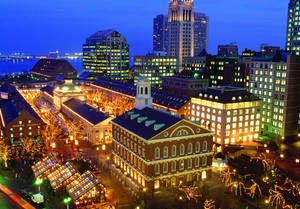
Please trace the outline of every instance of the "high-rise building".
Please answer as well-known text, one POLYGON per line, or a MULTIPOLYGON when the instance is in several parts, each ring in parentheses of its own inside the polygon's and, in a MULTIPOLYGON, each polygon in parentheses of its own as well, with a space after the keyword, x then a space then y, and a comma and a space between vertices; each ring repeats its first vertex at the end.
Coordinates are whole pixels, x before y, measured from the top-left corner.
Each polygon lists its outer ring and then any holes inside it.
POLYGON ((290 0, 290 2, 288 6, 288 21, 287 26, 286 45, 286 50, 289 51, 293 52, 297 55, 300 55, 300 35, 298 22, 300 9, 300 0, 290 0))
POLYGON ((83 71, 87 72, 91 72, 96 74, 100 76, 105 76, 117 80, 121 80, 128 79, 129 75, 129 46, 126 41, 126 38, 124 37, 118 32, 111 29, 107 30, 99 31, 86 39, 86 44, 83 45, 83 71))
POLYGON ((155 88, 162 88, 162 77, 165 77, 174 76, 177 71, 177 58, 175 57, 162 56, 158 56, 151 54, 149 54, 145 56, 135 56, 134 59, 134 81, 136 85, 137 83, 140 78, 140 77, 147 78, 155 88))
POLYGON ((179 72, 182 70, 182 61, 183 57, 190 56, 194 56, 194 0, 170 0, 169 6, 168 23, 168 55, 178 57, 179 72))
POLYGON ((249 71, 247 71, 245 63, 239 60, 239 58, 233 57, 223 57, 207 56, 206 59, 206 69, 205 71, 207 78, 211 79, 210 80, 210 86, 214 87, 223 86, 233 86, 238 87, 245 88, 248 86, 249 82, 249 71))
POLYGON ((274 58, 255 58, 246 65, 250 70, 250 92, 257 96, 261 97, 263 101, 262 104, 262 130, 264 134, 274 137, 286 137, 293 136, 298 134, 298 114, 300 105, 299 102, 300 76, 299 72, 300 64, 300 57, 295 55, 288 55, 285 53, 278 53, 274 58))
POLYGON ((201 92, 198 97, 191 99, 191 112, 190 116, 192 121, 198 121, 202 125, 210 129, 214 132, 214 142, 221 145, 232 144, 241 144, 245 142, 251 142, 259 137, 260 131, 260 113, 261 101, 258 97, 251 94, 245 89, 233 87, 221 87, 217 88, 209 88, 201 92))
POLYGON ((237 57, 239 56, 238 49, 238 45, 236 43, 232 43, 228 45, 219 45, 218 48, 218 56, 227 57, 237 57))
POLYGON ((208 51, 208 42, 209 24, 209 18, 205 13, 201 13, 195 12, 194 32, 194 54, 195 56, 199 56, 201 52, 205 49, 205 51, 208 51))
POLYGON ((167 27, 168 23, 168 16, 164 14, 160 14, 155 17, 153 21, 153 51, 158 52, 164 52, 166 55, 167 51, 168 31, 167 27))
POLYGON ((261 53, 267 56, 268 57, 272 57, 276 55, 277 51, 280 51, 280 47, 278 46, 270 46, 267 44, 261 44, 261 53))

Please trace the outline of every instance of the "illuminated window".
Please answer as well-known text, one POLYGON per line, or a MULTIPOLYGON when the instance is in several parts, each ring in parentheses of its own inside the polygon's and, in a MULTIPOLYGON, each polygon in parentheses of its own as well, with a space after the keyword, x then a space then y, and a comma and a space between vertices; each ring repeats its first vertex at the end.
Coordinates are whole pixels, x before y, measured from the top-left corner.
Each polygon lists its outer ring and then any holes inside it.
POLYGON ((168 148, 169 147, 165 146, 163 152, 163 156, 164 158, 168 158, 168 148))
POLYGON ((160 165, 159 164, 155 164, 155 168, 153 169, 155 169, 155 173, 156 175, 160 174, 160 165))
POLYGON ((180 170, 184 170, 184 160, 180 160, 180 164, 179 168, 180 170))
POLYGON ((163 173, 167 173, 168 171, 168 163, 165 162, 163 165, 163 173))
POLYGON ((171 165, 171 169, 173 172, 176 171, 176 161, 172 161, 171 165))
POLYGON ((183 144, 181 144, 180 147, 180 155, 184 155, 185 153, 185 148, 183 144))
POLYGON ((160 148, 156 147, 158 148, 155 148, 155 159, 160 159, 160 148))

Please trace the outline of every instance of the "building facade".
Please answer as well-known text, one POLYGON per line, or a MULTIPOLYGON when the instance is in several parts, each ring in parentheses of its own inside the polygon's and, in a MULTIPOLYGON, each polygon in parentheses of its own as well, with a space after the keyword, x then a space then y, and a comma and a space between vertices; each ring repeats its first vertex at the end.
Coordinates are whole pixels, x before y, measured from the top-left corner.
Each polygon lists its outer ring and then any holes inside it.
POLYGON ((203 73, 200 73, 196 71, 192 71, 184 70, 179 74, 175 76, 171 77, 164 77, 162 83, 163 91, 178 95, 191 97, 194 96, 204 89, 208 88, 209 84, 209 79, 205 79, 203 73))
POLYGON ((86 97, 81 87, 73 84, 69 79, 65 84, 55 87, 48 86, 41 89, 41 97, 55 107, 57 111, 61 112, 64 116, 77 122, 81 127, 87 140, 92 144, 95 145, 111 143, 111 137, 112 133, 111 128, 111 119, 108 114, 99 111, 86 103, 86 97))
POLYGON ((207 56, 206 61, 206 67, 205 71, 206 77, 210 79, 210 86, 214 87, 223 86, 232 86, 244 88, 248 87, 249 83, 249 72, 246 67, 246 64, 238 58, 228 57, 223 57, 207 56))
POLYGON ((161 15, 157 15, 153 20, 153 51, 159 52, 163 52, 166 54, 167 54, 168 40, 168 27, 167 29, 168 21, 168 16, 164 14, 159 14, 161 15))
POLYGON ((41 130, 44 124, 42 120, 38 115, 31 107, 22 96, 15 87, 9 84, 5 84, 1 86, 0 92, 1 90, 0 109, 1 129, 0 140, 4 140, 5 143, 12 146, 18 146, 22 144, 21 139, 30 138, 35 139, 39 142, 41 142, 41 130))
POLYGON ((214 142, 223 146, 230 144, 241 144, 252 141, 259 138, 260 134, 260 123, 261 115, 260 117, 261 100, 244 89, 233 87, 220 87, 218 88, 209 88, 201 92, 198 97, 192 98, 191 103, 191 112, 190 116, 192 121, 198 121, 202 125, 214 132, 214 142))
MULTIPOLYGON (((211 174, 212 158, 213 153, 212 150, 213 142, 212 137, 213 133, 206 129, 189 121, 156 110, 140 104, 136 108, 113 120, 113 143, 112 154, 114 175, 128 176, 134 183, 137 188, 143 188, 147 191, 152 191, 176 186, 181 183, 190 183, 206 179, 211 174)), ((146 100, 151 102, 151 94, 145 95, 145 89, 150 87, 146 80, 137 85, 137 97, 145 99, 144 104, 146 104, 146 100)), ((152 92, 149 88, 148 92, 152 92)))
POLYGON ((194 55, 198 57, 203 50, 208 51, 208 44, 209 26, 209 18, 205 13, 201 13, 195 12, 194 32, 194 55))
POLYGON ((282 53, 276 57, 270 58, 255 58, 246 65, 250 70, 250 87, 249 85, 250 92, 262 98, 263 101, 261 115, 262 113, 262 130, 264 134, 277 137, 287 137, 299 134, 298 133, 298 123, 299 101, 300 78, 299 76, 300 60, 299 56, 293 55, 289 55, 282 53))
POLYGON ((196 57, 184 57, 183 60, 183 70, 197 71, 201 71, 201 70, 205 69, 206 65, 206 56, 200 56, 196 57))
POLYGON ((100 76, 105 76, 117 80, 121 80, 128 79, 129 73, 129 45, 128 45, 125 37, 124 37, 118 32, 114 30, 106 30, 102 31, 99 31, 86 39, 86 44, 83 45, 83 71, 88 72, 96 73, 100 76))
POLYGON ((181 71, 182 61, 183 57, 190 56, 194 56, 194 7, 194 0, 170 0, 169 6, 168 23, 168 56, 174 56, 178 58, 178 63, 181 71))
POLYGON ((299 8, 300 1, 298 0, 290 0, 288 7, 287 31, 286 38, 286 50, 292 52, 293 52, 297 55, 300 55, 300 39, 299 24, 299 20, 300 6, 299 8))
POLYGON ((138 81, 140 77, 146 78, 150 81, 153 86, 159 89, 163 88, 162 87, 162 77, 174 76, 177 71, 177 57, 158 56, 150 54, 149 54, 145 56, 134 56, 134 83, 136 84, 138 81))
POLYGON ((219 45, 218 48, 218 56, 225 57, 239 57, 238 46, 236 43, 232 43, 228 45, 219 45))

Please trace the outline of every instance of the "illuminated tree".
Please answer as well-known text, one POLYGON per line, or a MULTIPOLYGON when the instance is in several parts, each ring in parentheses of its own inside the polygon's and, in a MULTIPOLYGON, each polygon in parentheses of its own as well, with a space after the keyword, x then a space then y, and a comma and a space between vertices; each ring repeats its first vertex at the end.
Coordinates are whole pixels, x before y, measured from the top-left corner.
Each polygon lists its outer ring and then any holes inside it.
POLYGON ((206 200, 204 203, 204 209, 215 209, 215 201, 211 200, 206 200))
POLYGON ((272 189, 269 190, 269 201, 275 208, 276 209, 281 206, 285 206, 286 204, 285 205, 285 200, 280 190, 280 187, 276 185, 275 184, 275 188, 274 190, 272 189))
POLYGON ((221 182, 225 183, 226 188, 229 184, 233 183, 232 182, 232 176, 235 176, 236 174, 235 172, 231 172, 229 168, 225 170, 221 170, 220 175, 221 182))
POLYGON ((197 202, 200 197, 202 197, 201 193, 200 195, 199 193, 199 189, 195 184, 191 186, 186 186, 182 184, 180 184, 178 188, 178 189, 184 193, 188 200, 191 200, 192 199, 196 201, 197 202))
POLYGON ((0 158, 3 160, 5 168, 7 168, 8 164, 7 166, 7 163, 9 159, 10 161, 12 154, 10 147, 7 145, 2 141, 0 141, 0 158))
POLYGON ((43 141, 44 141, 45 147, 47 151, 51 150, 51 145, 57 140, 59 135, 62 134, 63 131, 62 130, 59 126, 54 120, 53 123, 52 123, 45 125, 41 132, 43 141))
POLYGON ((262 196, 262 192, 260 187, 252 178, 251 181, 253 183, 252 186, 251 186, 248 188, 247 189, 249 190, 248 195, 252 198, 254 198, 256 195, 261 196, 262 196))
POLYGON ((35 150, 36 152, 39 148, 36 142, 33 138, 27 137, 20 139, 22 144, 21 148, 22 154, 23 156, 34 152, 35 150))
POLYGON ((245 192, 246 188, 243 182, 235 181, 237 182, 233 182, 228 185, 228 188, 229 186, 231 192, 234 192, 236 196, 240 195, 241 196, 244 190, 245 192))

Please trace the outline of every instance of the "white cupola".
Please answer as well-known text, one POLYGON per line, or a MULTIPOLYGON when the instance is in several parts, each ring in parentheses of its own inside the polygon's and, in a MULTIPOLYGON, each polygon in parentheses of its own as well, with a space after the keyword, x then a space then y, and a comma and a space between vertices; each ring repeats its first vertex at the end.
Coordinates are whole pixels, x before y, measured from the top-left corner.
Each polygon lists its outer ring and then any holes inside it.
POLYGON ((148 79, 140 78, 138 82, 137 83, 137 93, 135 99, 135 108, 141 110, 145 108, 146 107, 152 108, 152 105, 153 99, 151 96, 151 83, 148 79))

